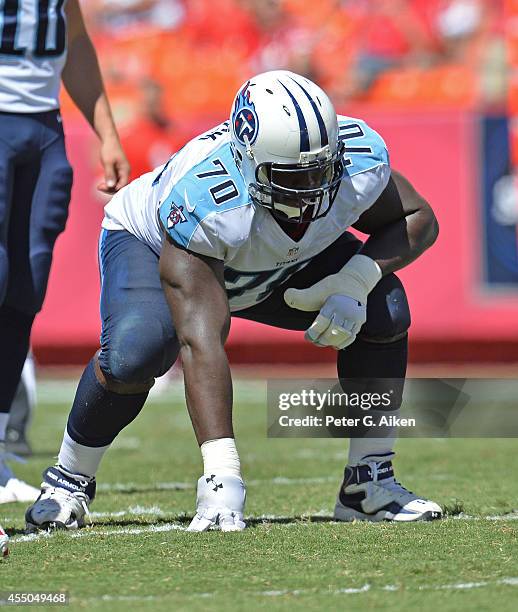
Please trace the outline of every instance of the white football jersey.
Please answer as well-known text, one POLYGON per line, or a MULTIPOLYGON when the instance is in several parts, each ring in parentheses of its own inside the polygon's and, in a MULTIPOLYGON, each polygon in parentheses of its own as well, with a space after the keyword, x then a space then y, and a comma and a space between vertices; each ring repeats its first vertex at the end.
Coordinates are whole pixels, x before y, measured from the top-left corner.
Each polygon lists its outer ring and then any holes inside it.
POLYGON ((66 31, 66 20, 64 8, 67 0, 0 0, 0 112, 33 113, 57 109, 59 105, 59 95, 61 75, 66 59, 67 36, 66 31))
POLYGON ((134 181, 115 195, 105 209, 104 229, 112 230, 125 229, 147 244, 158 254, 160 250, 164 231, 180 246, 197 253, 223 260, 226 289, 232 311, 244 309, 266 299, 277 286, 303 267, 340 237, 378 198, 387 185, 390 175, 389 156, 383 139, 362 120, 339 116, 339 138, 345 141, 346 147, 344 175, 336 198, 327 215, 310 223, 302 238, 296 242, 286 234, 268 210, 252 202, 243 179, 235 163, 231 149, 228 123, 224 123, 192 140, 164 165, 134 181))

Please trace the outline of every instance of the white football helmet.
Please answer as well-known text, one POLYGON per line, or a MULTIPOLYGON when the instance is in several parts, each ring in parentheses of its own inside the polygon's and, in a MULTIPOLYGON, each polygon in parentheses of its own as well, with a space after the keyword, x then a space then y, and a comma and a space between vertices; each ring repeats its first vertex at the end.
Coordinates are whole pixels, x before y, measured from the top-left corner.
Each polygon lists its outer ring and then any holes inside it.
POLYGON ((237 165, 248 187, 249 193, 253 201, 270 209, 277 218, 298 223, 312 221, 326 215, 336 197, 343 174, 343 161, 344 147, 338 138, 338 126, 336 112, 330 100, 323 90, 314 83, 304 77, 288 71, 279 70, 264 73, 251 78, 239 90, 234 100, 230 119, 232 148, 237 165))

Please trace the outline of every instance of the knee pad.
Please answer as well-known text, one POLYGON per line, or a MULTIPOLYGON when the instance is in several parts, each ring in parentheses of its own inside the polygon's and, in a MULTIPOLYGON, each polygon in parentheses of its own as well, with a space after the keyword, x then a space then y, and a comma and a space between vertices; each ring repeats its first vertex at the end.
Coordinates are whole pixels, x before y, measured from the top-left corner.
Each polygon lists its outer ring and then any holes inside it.
POLYGON ((367 305, 367 319, 358 336, 364 340, 370 342, 386 343, 395 341, 405 336, 410 326, 411 320, 409 306, 404 288, 398 277, 394 274, 389 274, 380 281, 369 295, 367 305))
POLYGON ((121 385, 133 390, 135 386, 149 389, 153 385, 155 377, 161 376, 173 365, 178 355, 179 347, 176 336, 170 337, 159 319, 137 315, 125 317, 109 329, 103 330, 102 347, 98 357, 99 367, 109 383, 113 381, 120 390, 121 385))

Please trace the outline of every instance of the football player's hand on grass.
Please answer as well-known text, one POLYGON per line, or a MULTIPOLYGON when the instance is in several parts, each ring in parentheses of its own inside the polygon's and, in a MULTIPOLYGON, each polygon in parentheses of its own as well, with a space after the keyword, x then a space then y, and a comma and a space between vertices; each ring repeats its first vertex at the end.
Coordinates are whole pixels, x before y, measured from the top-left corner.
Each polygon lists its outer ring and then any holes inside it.
POLYGON ((231 475, 218 476, 213 474, 205 474, 198 480, 197 493, 196 513, 187 530, 199 532, 206 531, 212 527, 218 527, 223 531, 242 531, 246 526, 243 520, 243 514, 246 495, 245 486, 241 478, 231 475))
POLYGON ((113 194, 129 183, 130 166, 118 138, 114 137, 106 140, 102 143, 100 153, 104 174, 104 180, 96 187, 101 191, 107 194, 113 194))

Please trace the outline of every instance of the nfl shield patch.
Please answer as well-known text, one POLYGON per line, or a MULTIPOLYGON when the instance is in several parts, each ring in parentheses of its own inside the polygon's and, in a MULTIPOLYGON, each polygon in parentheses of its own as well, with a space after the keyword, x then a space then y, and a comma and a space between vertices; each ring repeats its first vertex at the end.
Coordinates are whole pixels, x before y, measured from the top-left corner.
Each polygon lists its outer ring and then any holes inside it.
POLYGON ((177 224, 186 222, 187 220, 183 212, 183 206, 178 206, 172 202, 171 207, 169 214, 167 218, 167 229, 173 229, 177 224))

